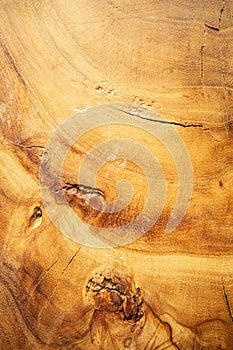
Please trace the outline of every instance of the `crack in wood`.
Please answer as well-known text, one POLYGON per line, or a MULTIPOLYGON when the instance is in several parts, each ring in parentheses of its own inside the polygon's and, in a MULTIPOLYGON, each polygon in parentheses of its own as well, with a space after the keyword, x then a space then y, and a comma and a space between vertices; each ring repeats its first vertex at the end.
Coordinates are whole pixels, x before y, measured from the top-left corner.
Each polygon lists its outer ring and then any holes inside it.
POLYGON ((168 121, 166 120, 162 120, 154 119, 142 116, 137 113, 133 113, 119 108, 114 107, 116 108, 116 109, 134 117, 140 118, 141 119, 146 120, 157 123, 162 124, 166 124, 170 125, 181 126, 185 128, 194 127, 203 128, 206 130, 210 130, 205 128, 203 126, 203 125, 199 123, 197 124, 185 124, 177 122, 168 121))
MULTIPOLYGON (((201 52, 201 61, 200 65, 201 77, 201 83, 204 88, 204 69, 205 69, 204 65, 204 61, 205 53, 204 54, 206 43, 207 33, 207 29, 209 29, 216 32, 220 32, 222 19, 222 16, 225 9, 225 0, 222 1, 222 6, 220 10, 218 22, 218 27, 206 23, 204 24, 203 33, 203 43, 201 47, 200 54, 201 52)), ((224 83, 224 89, 226 90, 227 85, 225 75, 225 65, 223 61, 223 57, 221 45, 220 46, 220 54, 221 58, 222 72, 224 83)))
MULTIPOLYGON (((230 113, 228 112, 228 108, 227 104, 229 104, 229 100, 228 91, 229 88, 227 83, 226 72, 224 57, 223 52, 221 41, 219 47, 220 53, 221 67, 223 83, 225 92, 226 100, 228 102, 224 103, 224 108, 228 118, 228 122, 230 119, 230 113)), ((225 0, 222 1, 222 6, 220 10, 219 21, 219 32, 221 28, 222 19, 222 16, 225 9, 226 4, 225 0)))
POLYGON ((64 190, 69 192, 70 190, 74 189, 78 191, 83 195, 92 194, 101 195, 99 196, 105 197, 104 192, 97 188, 91 187, 92 186, 88 186, 81 184, 74 184, 67 182, 62 188, 55 190, 56 193, 60 191, 64 190))
POLYGON ((41 276, 36 284, 30 294, 31 297, 32 295, 44 279, 56 264, 58 263, 59 259, 58 259, 54 261, 44 272, 41 276))
POLYGON ((10 143, 14 145, 15 146, 22 148, 29 149, 36 149, 47 150, 47 148, 43 146, 39 145, 35 145, 27 146, 23 144, 24 143, 10 141, 10 143))
POLYGON ((219 32, 220 28, 219 30, 219 27, 217 27, 207 24, 204 25, 205 27, 206 28, 219 32))
POLYGON ((205 25, 205 27, 215 31, 219 32, 221 28, 222 16, 225 9, 226 4, 225 1, 226 0, 223 0, 222 3, 222 4, 219 15, 218 22, 218 27, 216 27, 212 25, 205 23, 204 27, 205 25))
POLYGON ((204 131, 208 131, 212 139, 217 142, 219 142, 221 141, 217 139, 212 135, 212 131, 210 128, 204 127, 205 126, 201 123, 193 124, 186 123, 186 124, 178 122, 169 121, 165 120, 154 119, 139 115, 139 113, 134 113, 118 108, 115 106, 116 109, 127 114, 137 118, 149 121, 160 124, 171 125, 177 126, 185 128, 199 128, 203 130, 204 131))
POLYGON ((81 246, 80 246, 75 253, 74 253, 69 261, 63 269, 59 278, 57 282, 52 291, 48 297, 47 303, 44 304, 41 309, 39 313, 38 314, 38 325, 40 325, 40 319, 42 314, 47 308, 51 302, 52 299, 57 289, 62 277, 68 268, 74 260, 80 251, 81 250, 81 246))
POLYGON ((222 0, 222 6, 220 10, 219 19, 219 28, 218 26, 219 31, 220 31, 222 19, 222 16, 225 9, 225 4, 226 6, 225 1, 226 0, 222 0))
POLYGON ((201 74, 201 83, 204 88, 204 53, 206 42, 206 24, 204 25, 203 34, 203 43, 201 47, 201 68, 200 66, 201 74))
POLYGON ((222 78, 223 80, 225 93, 227 94, 227 83, 225 69, 225 65, 224 58, 222 50, 222 46, 220 43, 220 54, 221 62, 222 78))
POLYGON ((230 304, 226 290, 223 279, 222 277, 222 284, 223 292, 226 303, 226 304, 230 318, 232 323, 233 323, 233 316, 230 304))

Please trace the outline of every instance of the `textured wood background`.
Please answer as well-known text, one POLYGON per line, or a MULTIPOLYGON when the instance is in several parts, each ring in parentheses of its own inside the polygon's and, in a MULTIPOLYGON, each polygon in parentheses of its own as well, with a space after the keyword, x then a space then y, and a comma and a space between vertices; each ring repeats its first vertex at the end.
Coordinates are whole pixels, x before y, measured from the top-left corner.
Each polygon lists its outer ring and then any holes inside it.
MULTIPOLYGON (((0 251, 0 346, 2 350, 29 349, 176 349, 182 350, 233 349, 233 228, 232 224, 233 124, 232 114, 233 72, 233 0, 182 1, 122 0, 57 0, 0 0, 1 45, 0 50, 1 80, 0 103, 1 132, 0 251), (122 131, 121 127, 96 130, 83 138, 82 142, 69 152, 63 171, 64 182, 75 182, 76 169, 86 152, 95 142, 123 134, 148 147, 158 158, 167 179, 167 198, 161 217, 149 232, 128 246, 109 249, 98 249, 82 246, 64 236, 53 224, 47 215, 42 202, 39 185, 39 169, 42 155, 48 139, 57 126, 74 114, 87 107, 118 102, 132 103, 162 114, 177 131, 187 147, 193 165, 194 181, 192 200, 183 221, 171 235, 165 234, 165 227, 174 205, 178 182, 175 164, 164 147, 157 141, 142 133, 134 133, 132 115, 132 127, 122 131)), ((132 182, 136 193, 128 210, 111 219, 124 221, 135 216, 140 209, 139 200, 144 194, 145 180, 139 169, 127 163, 123 172, 121 163, 116 161, 107 163, 98 175, 98 188, 110 199, 116 198, 116 182, 125 177, 132 182)), ((86 194, 80 193, 66 194, 74 211, 95 221, 91 211, 82 204, 86 194)))

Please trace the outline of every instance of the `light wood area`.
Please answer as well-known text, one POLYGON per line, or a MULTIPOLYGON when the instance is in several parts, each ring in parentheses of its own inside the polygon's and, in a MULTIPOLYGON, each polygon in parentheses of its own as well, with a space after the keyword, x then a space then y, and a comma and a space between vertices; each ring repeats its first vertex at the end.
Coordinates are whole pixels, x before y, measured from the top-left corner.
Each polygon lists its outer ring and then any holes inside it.
MULTIPOLYGON (((233 1, 141 0, 0 0, 0 26, 1 34, 0 57, 1 74, 0 87, 0 135, 1 139, 0 172, 0 350, 54 349, 75 350, 97 349, 163 350, 167 349, 202 350, 233 349, 233 120, 233 1), (106 124, 87 131, 70 147, 65 159, 59 179, 48 166, 47 184, 53 196, 60 191, 65 196, 71 212, 88 224, 86 235, 95 227, 94 238, 105 227, 104 235, 100 239, 108 242, 108 230, 128 224, 141 213, 148 197, 148 182, 144 172, 152 169, 151 159, 157 159, 164 174, 166 191, 161 190, 159 179, 153 193, 158 195, 158 206, 163 194, 165 202, 157 221, 142 236, 138 226, 133 233, 141 237, 125 245, 103 248, 81 244, 78 231, 71 238, 59 229, 49 214, 43 201, 40 185, 40 167, 46 156, 49 140, 57 128, 75 114, 79 116, 93 106, 97 120, 106 124), (128 154, 134 153, 137 144, 150 152, 148 158, 138 151, 139 165, 132 159, 117 158, 113 148, 111 157, 98 171, 95 188, 89 188, 87 183, 77 183, 77 173, 81 162, 95 145, 121 138, 129 140, 132 144, 125 148, 128 154), (180 223, 170 234, 165 231, 175 205, 180 186, 180 175, 186 172, 181 163, 180 174, 172 153, 177 152, 175 140, 166 133, 170 127, 190 156, 193 174, 191 199, 180 223), (117 183, 122 180, 130 182, 133 189, 132 199, 126 208, 114 213, 99 212, 86 201, 91 199, 101 207, 117 198, 117 183), (163 126, 166 140, 174 141, 172 152, 153 133, 163 126), (116 125, 106 122, 105 116, 106 108, 112 118, 116 125), (136 128, 140 119, 141 129, 136 128), (166 119, 161 123, 160 115, 166 119), (61 189, 56 187, 60 180, 61 189), (122 123, 122 118, 129 124, 122 123)), ((58 201, 59 217, 63 221, 63 204, 58 201)), ((130 236, 126 226, 123 236, 130 236)), ((177 213, 182 214, 181 203, 177 213)))

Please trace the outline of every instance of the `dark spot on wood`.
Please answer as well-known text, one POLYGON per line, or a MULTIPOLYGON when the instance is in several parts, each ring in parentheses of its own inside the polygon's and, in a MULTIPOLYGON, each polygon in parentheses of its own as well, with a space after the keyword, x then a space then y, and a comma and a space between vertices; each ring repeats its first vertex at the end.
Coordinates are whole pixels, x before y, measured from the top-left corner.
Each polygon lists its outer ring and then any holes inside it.
POLYGON ((219 185, 222 189, 223 186, 223 184, 222 180, 219 180, 219 185))

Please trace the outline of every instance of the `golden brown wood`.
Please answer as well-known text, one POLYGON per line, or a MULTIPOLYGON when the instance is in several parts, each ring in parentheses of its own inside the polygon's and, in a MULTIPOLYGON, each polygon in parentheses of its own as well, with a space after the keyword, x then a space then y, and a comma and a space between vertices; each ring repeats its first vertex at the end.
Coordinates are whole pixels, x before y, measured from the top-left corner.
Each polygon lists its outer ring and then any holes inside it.
MULTIPOLYGON (((233 349, 233 295, 232 164, 233 128, 232 113, 233 53, 232 28, 233 4, 232 0, 184 1, 91 0, 67 1, 1 0, 0 5, 1 44, 0 49, 1 79, 1 152, 0 233, 1 255, 0 286, 0 348, 4 350, 13 349, 178 349, 182 350, 233 349), (84 108, 119 102, 137 105, 140 117, 144 112, 139 107, 162 114, 184 141, 192 162, 194 178, 192 199, 182 223, 169 235, 164 231, 174 206, 178 188, 177 172, 173 159, 159 141, 144 131, 135 131, 136 116, 126 113, 130 126, 107 126, 90 131, 71 147, 64 164, 62 186, 76 183, 77 168, 83 158, 96 143, 120 137, 129 138, 146 147, 156 156, 165 174, 167 183, 166 203, 160 218, 147 233, 129 245, 107 249, 92 248, 74 242, 59 231, 48 216, 42 201, 39 182, 39 169, 47 141, 58 125, 84 108)), ((88 222, 101 227, 107 224, 125 224, 140 212, 147 194, 145 176, 133 162, 113 159, 99 170, 96 187, 102 192, 92 194, 95 201, 116 199, 116 183, 124 178, 132 182, 135 192, 129 207, 118 214, 97 214, 85 202, 87 191, 77 188, 65 187, 63 191, 73 211, 88 222)), ((144 119, 143 124, 153 130, 158 123, 144 119)), ((112 106, 112 113, 118 115, 117 108, 112 106)), ((56 190, 50 177, 51 189, 56 190)))

